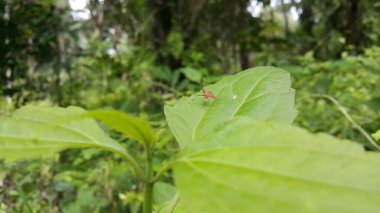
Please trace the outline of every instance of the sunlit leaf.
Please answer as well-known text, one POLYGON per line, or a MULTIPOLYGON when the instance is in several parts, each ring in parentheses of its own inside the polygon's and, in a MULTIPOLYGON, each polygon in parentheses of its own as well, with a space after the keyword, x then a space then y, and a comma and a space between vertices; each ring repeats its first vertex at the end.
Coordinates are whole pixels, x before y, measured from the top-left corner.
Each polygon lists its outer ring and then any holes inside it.
POLYGON ((124 155, 128 155, 125 149, 112 139, 106 135, 98 125, 94 119, 87 118, 59 124, 53 128, 45 130, 42 127, 51 125, 60 120, 64 120, 70 117, 74 117, 87 112, 83 109, 76 107, 61 108, 57 107, 26 106, 17 110, 9 117, 4 116, 0 118, 0 159, 13 160, 34 157, 42 157, 50 155, 62 150, 70 148, 100 148, 124 155))
POLYGON ((181 71, 185 76, 185 77, 191 81, 195 82, 200 83, 200 82, 202 78, 202 77, 201 73, 197 70, 193 68, 189 67, 184 67, 186 68, 182 68, 181 71))
POLYGON ((144 144, 148 144, 149 146, 156 142, 156 136, 148 122, 140 118, 134 117, 122 112, 114 110, 97 110, 95 111, 90 111, 80 116, 83 117, 89 117, 97 119, 112 128, 119 131, 128 137, 144 144))
POLYGON ((162 182, 157 182, 156 184, 155 182, 153 193, 154 191, 153 198, 155 202, 156 203, 160 205, 164 204, 166 202, 170 201, 174 196, 176 192, 175 187, 172 185, 168 183, 162 182))
POLYGON ((372 133, 372 138, 373 136, 376 140, 380 140, 380 130, 379 130, 373 134, 372 133))
POLYGON ((193 212, 224 213, 237 212, 241 213, 262 212, 280 213, 309 212, 331 213, 342 212, 378 212, 380 208, 380 156, 376 153, 366 153, 361 146, 352 142, 339 140, 327 135, 315 135, 296 127, 256 121, 248 118, 239 118, 232 122, 222 124, 214 131, 197 143, 190 144, 182 153, 174 163, 174 175, 177 189, 188 206, 191 206, 193 212))
POLYGON ((184 203, 182 199, 180 199, 180 196, 176 191, 175 187, 171 184, 170 184, 163 182, 156 182, 154 186, 154 191, 153 198, 156 204, 158 204, 157 212, 160 213, 172 213, 174 209, 178 213, 186 213, 191 212, 191 208, 184 203))
MULTIPOLYGON (((294 91, 290 86, 290 76, 286 71, 273 67, 256 67, 225 78, 213 85, 204 87, 217 96, 216 100, 208 100, 204 101, 202 97, 184 97, 179 100, 175 106, 164 106, 165 113, 169 126, 182 149, 192 142, 209 134, 210 130, 216 125, 228 119, 238 116, 247 116, 259 120, 263 120, 289 124, 293 121, 296 115, 296 111, 294 108, 294 91)), ((194 95, 199 95, 202 93, 198 93, 194 95)))

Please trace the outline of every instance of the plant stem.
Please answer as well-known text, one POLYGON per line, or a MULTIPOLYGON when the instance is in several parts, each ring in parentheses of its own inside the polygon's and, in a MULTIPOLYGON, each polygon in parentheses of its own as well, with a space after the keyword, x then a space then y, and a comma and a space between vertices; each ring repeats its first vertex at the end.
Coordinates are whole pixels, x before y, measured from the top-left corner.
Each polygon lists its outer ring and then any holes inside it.
POLYGON ((146 146, 147 161, 146 162, 146 177, 144 185, 144 197, 143 212, 146 213, 152 213, 153 211, 153 190, 154 182, 152 181, 153 177, 153 160, 152 151, 150 147, 146 146))
POLYGON ((338 109, 346 118, 353 126, 355 128, 364 136, 367 140, 376 150, 380 150, 380 147, 368 133, 354 120, 346 110, 339 102, 338 100, 337 100, 333 97, 329 95, 323 94, 314 94, 310 96, 313 97, 315 97, 328 99, 330 101, 336 105, 338 109))
POLYGON ((146 213, 151 213, 153 212, 152 208, 153 204, 153 187, 154 183, 152 182, 146 182, 145 185, 144 193, 144 197, 143 212, 146 213))
POLYGON ((179 92, 176 90, 162 83, 158 82, 152 82, 153 85, 160 87, 166 90, 171 92, 177 97, 179 96, 179 92))
POLYGON ((168 170, 171 168, 171 163, 169 163, 171 162, 167 163, 163 166, 160 169, 157 173, 152 180, 153 182, 157 182, 162 175, 168 170))

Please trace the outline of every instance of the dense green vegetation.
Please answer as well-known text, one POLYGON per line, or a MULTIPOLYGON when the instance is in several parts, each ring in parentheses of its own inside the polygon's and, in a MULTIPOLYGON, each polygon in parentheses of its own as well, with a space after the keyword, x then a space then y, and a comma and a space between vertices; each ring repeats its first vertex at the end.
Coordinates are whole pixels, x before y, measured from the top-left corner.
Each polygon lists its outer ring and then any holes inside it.
POLYGON ((173 212, 328 212, 378 212, 380 188, 379 152, 380 125, 380 3, 373 0, 336 0, 332 1, 294 0, 180 1, 138 0, 132 1, 110 0, 90 0, 82 11, 74 11, 74 3, 54 0, 10 0, 0 2, 0 160, 0 212, 140 212, 144 211, 173 212), (217 96, 216 100, 199 97, 201 87, 217 96), (313 134, 321 132, 334 136, 313 134))

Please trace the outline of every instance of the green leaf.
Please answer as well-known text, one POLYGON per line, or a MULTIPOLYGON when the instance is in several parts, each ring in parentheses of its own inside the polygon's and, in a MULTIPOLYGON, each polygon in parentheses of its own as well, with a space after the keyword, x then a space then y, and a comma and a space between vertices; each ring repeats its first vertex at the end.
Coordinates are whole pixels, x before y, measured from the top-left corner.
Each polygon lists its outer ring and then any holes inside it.
POLYGON ((202 77, 201 73, 197 70, 193 68, 189 67, 184 67, 186 68, 182 68, 181 71, 185 76, 188 80, 199 83, 201 82, 202 77))
POLYGON ((89 117, 97 119, 114 129, 119 131, 129 138, 133 139, 149 146, 153 144, 158 140, 150 125, 148 122, 140 118, 134 117, 122 112, 114 110, 97 110, 95 111, 91 111, 84 114, 79 117, 89 117))
POLYGON ((173 185, 163 182, 159 182, 155 183, 153 192, 153 198, 155 202, 156 203, 160 205, 161 205, 171 200, 174 196, 176 192, 175 188, 173 185))
POLYGON ((61 108, 56 107, 26 106, 17 110, 9 117, 0 117, 0 158, 8 160, 14 160, 35 157, 41 157, 53 154, 59 151, 70 148, 99 148, 118 153, 125 156, 129 156, 126 150, 115 141, 106 135, 98 125, 94 119, 83 119, 59 125, 46 131, 41 131, 43 126, 49 125, 61 120, 67 119, 69 117, 80 115, 87 112, 83 109, 76 107, 61 108))
POLYGON ((237 212, 241 213, 262 212, 280 213, 309 212, 333 213, 340 212, 379 212, 380 206, 380 156, 376 153, 366 153, 361 146, 355 143, 336 139, 327 135, 315 135, 295 127, 264 122, 254 121, 248 118, 238 118, 233 121, 222 124, 207 137, 184 150, 173 164, 176 186, 184 202, 192 208, 193 212, 206 212, 210 213, 237 212))
POLYGON ((220 123, 237 116, 247 116, 259 120, 264 120, 288 124, 292 122, 297 114, 294 108, 294 91, 290 86, 290 75, 284 70, 273 67, 256 67, 225 78, 213 85, 204 88, 210 91, 217 96, 217 100, 205 101, 201 97, 197 98, 194 96, 202 93, 198 93, 190 97, 182 97, 175 106, 165 106, 164 110, 167 120, 169 126, 181 147, 182 148, 203 137, 208 135, 214 126, 220 123))
POLYGON ((174 208, 177 213, 186 213, 191 212, 189 206, 185 205, 176 191, 175 187, 171 184, 170 184, 163 182, 156 182, 154 186, 154 191, 153 198, 155 202, 155 203, 159 205, 156 211, 159 213, 172 213, 174 208))
POLYGON ((172 212, 179 213, 189 213, 193 212, 190 207, 186 205, 180 197, 178 193, 177 193, 171 200, 163 204, 157 211, 159 213, 174 213, 172 212))
POLYGON ((376 140, 380 140, 380 130, 376 131, 373 135, 372 133, 372 137, 376 139, 376 140))

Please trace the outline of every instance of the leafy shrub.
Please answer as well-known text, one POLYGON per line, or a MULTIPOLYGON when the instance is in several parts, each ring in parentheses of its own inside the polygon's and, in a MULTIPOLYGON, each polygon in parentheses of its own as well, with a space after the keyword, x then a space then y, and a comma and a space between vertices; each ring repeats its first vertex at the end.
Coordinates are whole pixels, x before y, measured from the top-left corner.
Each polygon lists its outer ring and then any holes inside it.
POLYGON ((347 120, 329 100, 318 97, 313 97, 313 94, 327 94, 337 99, 348 111, 351 116, 365 129, 369 132, 373 132, 377 130, 380 125, 380 68, 379 48, 373 48, 367 50, 365 54, 356 57, 350 56, 337 61, 316 62, 312 58, 305 56, 301 61, 301 66, 286 66, 285 69, 291 72, 294 79, 294 87, 297 91, 297 107, 300 113, 296 120, 296 124, 313 132, 327 132, 335 136, 362 142, 366 141, 364 137, 355 130, 347 120))
MULTIPOLYGON (((16 110, 11 117, 3 117, 0 122, 0 156, 6 160, 12 160, 50 155, 56 152, 71 148, 96 148, 116 153, 128 162, 138 181, 144 185, 144 212, 158 211, 163 212, 185 212, 189 210, 196 212, 330 212, 377 212, 379 208, 380 170, 378 166, 380 158, 377 154, 364 152, 362 145, 349 141, 340 140, 324 134, 316 135, 290 125, 296 115, 294 107, 294 90, 290 88, 290 75, 281 69, 270 67, 258 67, 225 78, 213 85, 204 88, 217 96, 216 100, 207 100, 197 97, 200 93, 181 98, 175 106, 165 106, 165 112, 169 126, 180 145, 180 151, 158 170, 153 168, 155 146, 160 143, 160 134, 152 128, 146 120, 111 110, 88 111, 75 107, 66 108, 27 106, 16 110), (101 129, 94 119, 98 120, 144 146, 145 159, 141 162, 124 148, 101 129), (156 183, 172 168, 175 187, 167 183, 156 183), (154 206, 152 198, 156 198, 154 206)), ((87 196, 89 200, 77 202, 91 203, 96 201, 91 196, 87 196)), ((92 194, 84 188, 79 195, 92 194)))

